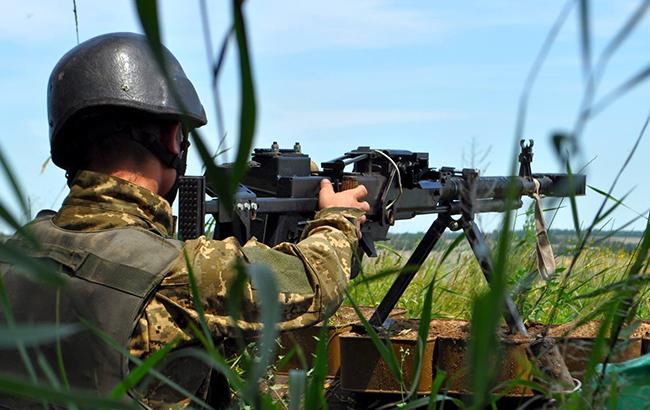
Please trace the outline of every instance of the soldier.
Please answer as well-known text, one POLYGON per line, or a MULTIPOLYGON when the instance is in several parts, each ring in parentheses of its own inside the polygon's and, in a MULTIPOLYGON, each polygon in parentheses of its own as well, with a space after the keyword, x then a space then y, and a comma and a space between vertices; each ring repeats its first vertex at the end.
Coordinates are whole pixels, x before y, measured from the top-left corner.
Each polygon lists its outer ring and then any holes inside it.
MULTIPOLYGON (((358 225, 370 207, 363 199, 367 193, 363 186, 336 194, 327 180, 322 183, 319 198, 320 210, 306 228, 299 244, 283 243, 271 248, 252 240, 242 247, 233 237, 220 242, 203 237, 183 242, 172 239, 173 225, 170 205, 175 197, 178 177, 184 174, 188 145, 188 127, 200 127, 206 123, 205 113, 194 88, 176 59, 164 48, 164 56, 173 85, 162 75, 143 35, 117 32, 97 37, 78 45, 61 58, 51 74, 48 89, 48 108, 52 161, 65 170, 70 192, 55 215, 42 215, 29 224, 28 229, 40 240, 41 247, 29 251, 33 256, 52 261, 67 284, 56 292, 45 285, 29 281, 8 264, 0 265, 3 280, 9 294, 14 317, 18 323, 55 322, 56 314, 60 323, 86 321, 120 343, 134 357, 145 358, 180 336, 180 348, 199 345, 187 323, 198 323, 189 287, 186 254, 195 274, 207 322, 215 340, 222 340, 235 333, 226 310, 227 293, 237 275, 234 266, 238 260, 267 264, 275 273, 283 316, 278 326, 285 331, 315 324, 338 308, 350 275, 351 258, 357 242, 358 225), (180 101, 170 89, 175 88, 180 101)), ((106 394, 128 374, 129 360, 99 338, 96 331, 86 330, 60 341, 67 376, 72 387, 106 394)), ((184 357, 167 364, 164 374, 197 398, 225 400, 227 391, 215 389, 217 376, 202 362, 184 357)), ((145 387, 133 388, 129 395, 146 406, 157 408, 169 403, 188 405, 191 399, 155 379, 145 387)), ((247 284, 238 331, 253 333, 259 330, 255 291, 247 284)), ((13 350, 0 350, 0 370, 5 373, 26 375, 24 364, 13 350)), ((56 368, 56 348, 42 345, 39 349, 52 368, 56 368)), ((27 408, 28 402, 0 396, 0 407, 27 408)))

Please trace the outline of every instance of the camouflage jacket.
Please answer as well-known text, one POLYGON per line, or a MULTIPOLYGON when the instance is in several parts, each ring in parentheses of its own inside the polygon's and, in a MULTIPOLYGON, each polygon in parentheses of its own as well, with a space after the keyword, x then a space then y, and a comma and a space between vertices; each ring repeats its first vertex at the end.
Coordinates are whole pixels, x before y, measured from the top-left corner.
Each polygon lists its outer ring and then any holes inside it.
MULTIPOLYGON (((191 343, 195 337, 187 327, 188 322, 199 323, 191 296, 185 252, 193 269, 209 329, 218 340, 236 334, 254 332, 262 327, 257 320, 257 304, 255 292, 248 283, 244 293, 242 318, 235 329, 228 315, 226 303, 228 292, 237 277, 235 265, 239 260, 267 264, 273 271, 280 291, 279 298, 283 314, 279 328, 285 330, 308 326, 319 322, 340 305, 350 274, 352 253, 357 241, 354 220, 362 214, 360 210, 343 208, 320 210, 306 228, 302 240, 297 244, 283 243, 271 248, 252 239, 242 247, 234 237, 219 241, 202 237, 184 242, 183 251, 161 283, 153 298, 148 303, 133 332, 129 347, 131 355, 142 358, 158 350, 178 336, 186 343, 191 343)), ((164 237, 169 237, 174 226, 170 206, 164 199, 152 192, 122 179, 87 171, 78 174, 62 207, 54 218, 54 223, 62 228, 77 231, 97 231, 119 227, 141 227, 164 237)))

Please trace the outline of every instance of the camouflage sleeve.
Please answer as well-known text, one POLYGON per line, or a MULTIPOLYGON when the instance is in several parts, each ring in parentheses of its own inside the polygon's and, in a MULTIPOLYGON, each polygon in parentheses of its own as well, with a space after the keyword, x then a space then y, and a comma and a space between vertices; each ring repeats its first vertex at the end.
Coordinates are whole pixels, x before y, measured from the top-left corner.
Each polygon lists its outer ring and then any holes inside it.
MULTIPOLYGON (((245 284, 240 320, 235 325, 228 315, 226 303, 229 291, 236 281, 238 274, 235 264, 242 259, 246 262, 264 264, 272 270, 280 292, 279 299, 283 314, 279 327, 284 330, 307 326, 322 321, 325 315, 335 311, 341 303, 350 275, 352 255, 357 242, 355 219, 362 215, 360 210, 345 208, 331 208, 320 211, 307 225, 301 241, 297 244, 283 243, 271 248, 252 239, 241 248, 233 237, 220 242, 202 237, 185 243, 184 251, 187 256, 195 277, 208 325, 215 336, 226 337, 242 331, 246 334, 260 330, 258 303, 255 290, 249 282, 245 284)), ((149 343, 159 336, 164 339, 163 333, 174 333, 171 328, 186 329, 187 320, 197 322, 198 316, 193 306, 185 260, 179 258, 172 271, 163 281, 154 299, 146 309, 145 316, 150 328, 153 323, 163 323, 157 335, 148 328, 149 343), (154 306, 158 307, 152 317, 146 316, 154 306), (164 306, 164 312, 159 311, 164 306)))

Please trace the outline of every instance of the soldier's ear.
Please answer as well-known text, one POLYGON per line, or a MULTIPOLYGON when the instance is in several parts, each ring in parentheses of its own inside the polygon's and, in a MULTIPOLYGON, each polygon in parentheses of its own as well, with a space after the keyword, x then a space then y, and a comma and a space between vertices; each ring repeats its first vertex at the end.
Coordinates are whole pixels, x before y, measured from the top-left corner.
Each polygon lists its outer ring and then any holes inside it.
POLYGON ((170 122, 161 127, 161 133, 160 140, 164 147, 172 154, 177 155, 180 153, 180 149, 182 134, 181 125, 179 121, 170 122))

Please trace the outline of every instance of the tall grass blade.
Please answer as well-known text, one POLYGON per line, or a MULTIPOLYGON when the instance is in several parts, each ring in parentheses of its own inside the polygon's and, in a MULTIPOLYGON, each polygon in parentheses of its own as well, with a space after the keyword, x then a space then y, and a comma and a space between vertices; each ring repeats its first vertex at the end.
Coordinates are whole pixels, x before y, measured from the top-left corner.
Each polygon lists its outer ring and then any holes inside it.
POLYGON ((614 102, 645 81, 650 75, 650 64, 645 66, 622 83, 593 104, 590 110, 590 116, 594 117, 603 111, 614 102))
POLYGON ((110 393, 110 397, 117 399, 124 397, 132 387, 136 386, 149 372, 153 368, 164 359, 171 350, 176 347, 181 338, 177 336, 176 338, 159 350, 150 355, 140 364, 135 368, 130 370, 126 378, 115 387, 110 393))
POLYGON ((6 158, 2 149, 0 149, 0 166, 2 169, 5 176, 5 180, 9 182, 9 184, 13 191, 13 195, 16 200, 20 206, 21 211, 25 220, 31 219, 30 210, 26 197, 23 192, 16 176, 8 162, 6 158))
POLYGON ((196 277, 193 268, 193 266, 186 249, 184 249, 183 254, 188 272, 188 276, 193 304, 193 306, 197 313, 200 325, 208 345, 214 347, 213 339, 205 318, 205 313, 199 290, 196 283, 196 277))
POLYGON ((206 0, 200 0, 201 20, 209 67, 212 72, 211 83, 215 108, 217 131, 220 139, 218 149, 217 147, 218 156, 225 139, 225 135, 221 101, 218 90, 218 79, 225 57, 230 38, 234 29, 230 27, 222 42, 216 63, 213 58, 212 37, 210 31, 210 26, 208 9, 206 0))
POLYGON ((241 318, 241 313, 243 298, 246 286, 249 282, 245 269, 238 269, 237 275, 234 281, 229 288, 228 298, 226 302, 227 311, 229 315, 233 320, 235 322, 241 318))
MULTIPOLYGON (((184 357, 193 357, 209 365, 214 369, 225 375, 232 389, 237 392, 241 392, 244 391, 245 383, 239 375, 234 371, 223 357, 216 349, 205 344, 202 346, 206 349, 191 348, 174 351, 169 355, 169 359, 184 357)), ((205 339, 201 332, 194 326, 193 330, 196 330, 195 334, 204 341, 205 339)), ((192 323, 189 327, 192 328, 192 323)))
POLYGON ((6 223, 12 228, 16 230, 16 235, 24 238, 30 242, 33 246, 38 246, 38 242, 30 232, 30 231, 24 228, 22 223, 12 214, 4 204, 0 200, 0 219, 6 223))
MULTIPOLYGON (((105 343, 137 366, 143 365, 144 361, 136 357, 132 356, 126 348, 116 341, 109 335, 86 320, 82 320, 81 323, 98 337, 105 343)), ((149 368, 149 375, 173 389, 177 392, 193 401, 193 402, 206 408, 211 408, 211 406, 203 401, 187 390, 170 379, 159 371, 154 368, 149 368)))
POLYGON ((403 375, 396 356, 389 339, 386 339, 386 345, 382 342, 376 330, 368 322, 351 296, 346 291, 346 295, 349 302, 355 311, 364 329, 370 338, 373 344, 388 367, 391 373, 399 383, 401 385, 403 385, 403 375))
POLYGON ((325 320, 319 332, 319 337, 315 351, 315 358, 313 364, 313 369, 311 373, 311 379, 306 393, 305 404, 305 409, 318 408, 324 408, 323 404, 324 398, 323 389, 328 371, 328 354, 327 350, 328 338, 328 331, 327 320, 325 320))
MULTIPOLYGON (((222 204, 228 213, 232 210, 232 202, 233 194, 239 181, 243 177, 247 164, 247 157, 241 161, 240 167, 234 166, 240 173, 228 174, 217 167, 198 130, 194 129, 190 129, 192 139, 206 168, 206 173, 212 188, 216 189, 222 204)), ((183 106, 183 101, 179 96, 169 75, 167 66, 163 56, 158 17, 157 3, 156 0, 136 0, 136 7, 140 21, 146 34, 155 57, 167 81, 174 98, 183 106)), ((247 147, 250 154, 252 143, 252 136, 247 147)))
POLYGON ((456 248, 462 243, 465 238, 465 233, 460 233, 445 250, 438 262, 436 268, 434 272, 438 271, 442 265, 456 248))
POLYGON ((222 106, 218 91, 218 80, 225 58, 230 40, 234 33, 234 27, 231 26, 224 36, 216 62, 213 66, 213 87, 215 91, 214 97, 215 101, 215 108, 217 119, 217 124, 219 135, 219 144, 216 151, 216 156, 226 153, 230 148, 224 147, 226 135, 222 106))
POLYGON ((87 392, 76 390, 63 390, 44 386, 40 384, 27 382, 10 375, 0 373, 0 391, 15 396, 23 397, 32 399, 35 398, 49 402, 64 405, 74 404, 80 408, 91 409, 105 409, 136 410, 141 409, 139 405, 133 402, 102 397, 87 392))
POLYGON ((426 289, 422 310, 418 327, 417 342, 415 355, 413 360, 413 364, 412 368, 414 369, 412 377, 411 384, 408 394, 409 398, 414 397, 417 391, 419 385, 425 351, 429 335, 430 324, 432 317, 432 300, 434 281, 432 280, 426 289))
POLYGON ((536 56, 527 76, 519 98, 516 121, 515 132, 515 137, 517 141, 523 138, 530 94, 540 71, 551 49, 576 0, 567 0, 564 6, 555 20, 545 39, 539 52, 536 56))
MULTIPOLYGON (((61 385, 54 372, 45 358, 44 355, 39 352, 37 358, 37 362, 42 372, 46 377, 51 386, 57 389, 61 389, 61 385)), ((66 403, 66 407, 70 410, 76 410, 78 407, 73 403, 66 403)))
POLYGON ((24 274, 29 278, 37 282, 47 284, 55 287, 62 286, 66 283, 61 276, 50 265, 39 259, 26 255, 20 247, 16 246, 10 242, 0 244, 0 261, 12 265, 19 273, 24 274))
POLYGON ((190 131, 195 146, 205 167, 207 177, 211 187, 217 190, 220 202, 228 213, 232 212, 233 202, 233 191, 230 190, 230 186, 228 182, 231 177, 223 168, 220 168, 215 164, 214 159, 207 147, 200 133, 195 129, 190 131))
POLYGON ((76 41, 78 45, 80 42, 79 37, 79 33, 78 14, 76 0, 73 0, 73 10, 75 25, 76 41))
POLYGON ((55 342, 59 338, 64 338, 79 332, 83 328, 77 324, 69 324, 58 326, 55 324, 30 324, 28 325, 20 325, 10 326, 0 325, 0 348, 14 348, 17 343, 21 343, 26 347, 43 345, 55 342))
POLYGON ((136 0, 136 9, 144 32, 148 39, 153 52, 161 68, 166 76, 169 77, 167 74, 167 68, 163 56, 162 45, 158 15, 157 0, 136 0))
POLYGON ((600 381, 604 377, 607 365, 612 358, 612 352, 615 346, 618 341, 625 323, 632 320, 637 303, 635 300, 642 287, 639 283, 632 283, 632 279, 638 277, 641 271, 648 263, 648 257, 650 250, 650 219, 646 226, 642 240, 637 252, 636 257, 628 272, 627 277, 628 281, 627 285, 621 289, 615 300, 610 335, 610 341, 609 352, 603 363, 600 381))
POLYGON ((302 406, 303 402, 303 397, 305 392, 306 380, 306 372, 303 370, 291 369, 288 376, 289 384, 289 395, 288 399, 289 403, 288 410, 299 410, 303 408, 318 408, 316 407, 302 406))
POLYGON ((629 17, 623 25, 617 32, 612 39, 603 50, 601 60, 603 61, 608 60, 623 43, 628 38, 630 34, 638 25, 643 19, 650 5, 650 0, 644 0, 639 4, 635 10, 629 17))
MULTIPOLYGON (((611 207, 603 211, 602 214, 598 215, 594 220, 592 224, 594 226, 595 226, 608 219, 608 218, 617 208, 621 206, 623 202, 622 201, 625 201, 631 192, 632 191, 630 191, 623 195, 621 202, 617 202, 613 204, 612 205, 611 207)), ((636 219, 642 219, 637 217, 636 219)))
MULTIPOLYGON (((472 390, 474 395, 472 401, 472 408, 480 409, 489 402, 489 392, 497 376, 498 368, 495 364, 500 354, 500 346, 497 336, 497 329, 500 323, 502 310, 505 303, 506 287, 506 271, 512 237, 511 229, 513 216, 512 211, 506 211, 504 215, 491 274, 490 286, 488 292, 476 298, 472 307, 469 350, 469 364, 472 374, 472 390)), ((507 205, 515 199, 514 177, 508 184, 505 197, 507 205)), ((513 160, 511 164, 511 175, 515 174, 517 155, 512 155, 513 160)), ((512 207, 506 205, 507 210, 512 207)), ((484 251, 489 252, 489 248, 484 251)))
POLYGON ((589 189, 590 189, 599 194, 621 206, 633 212, 638 216, 647 220, 648 217, 626 205, 624 201, 625 197, 619 199, 610 194, 591 185, 587 185, 589 189))
POLYGON ((624 292, 629 290, 629 288, 634 288, 645 285, 650 282, 650 274, 634 274, 636 275, 631 275, 621 280, 610 283, 604 286, 600 287, 593 291, 588 293, 576 296, 577 299, 586 299, 593 298, 614 292, 624 292))
POLYGON ((235 36, 238 47, 239 61, 240 83, 241 110, 240 114, 239 135, 238 149, 235 162, 232 169, 230 184, 230 189, 234 192, 238 183, 243 177, 247 169, 249 157, 251 153, 256 123, 256 102, 250 57, 249 54, 247 37, 244 18, 242 9, 243 5, 243 1, 239 0, 232 0, 233 21, 235 36))
POLYGON ((489 391, 496 378, 496 364, 500 362, 497 357, 501 355, 499 342, 496 336, 496 328, 500 318, 501 308, 501 299, 491 291, 475 299, 473 306, 470 331, 471 331, 469 347, 469 368, 471 372, 471 381, 473 395, 471 408, 480 409, 488 402, 489 391))
POLYGON ((583 77, 586 82, 591 74, 591 55, 592 53, 591 48, 590 9, 589 0, 579 0, 579 11, 578 15, 579 17, 580 37, 581 49, 582 63, 583 77))
MULTIPOLYGON (((624 223, 615 229, 610 231, 605 235, 594 240, 592 243, 594 246, 603 244, 603 242, 619 233, 624 231, 627 228, 639 220, 644 219, 648 220, 648 217, 644 216, 643 214, 639 214, 628 221, 624 223)), ((645 211, 646 213, 650 212, 650 208, 645 211)))
MULTIPOLYGON (((582 235, 581 233, 580 222, 576 200, 576 198, 572 190, 569 197, 570 205, 571 205, 572 219, 574 226, 575 231, 578 237, 582 235)), ((570 163, 567 159, 566 164, 566 169, 568 178, 568 182, 569 186, 573 186, 573 174, 570 163)))
POLYGON ((279 291, 273 274, 267 267, 255 264, 247 265, 245 271, 250 277, 260 305, 260 318, 263 325, 263 329, 257 343, 258 349, 258 355, 254 361, 248 378, 244 396, 253 397, 258 393, 259 385, 259 381, 263 376, 274 357, 276 342, 275 342, 278 332, 276 325, 280 320, 281 316, 281 312, 278 297, 279 291))
MULTIPOLYGON (((557 293, 556 303, 552 304, 551 312, 549 316, 549 320, 552 324, 556 317, 560 300, 565 296, 565 289, 578 261, 584 250, 594 228, 597 222, 600 221, 608 200, 606 196, 601 203, 592 222, 586 230, 586 233, 580 238, 580 242, 575 251, 569 267, 563 277, 562 284, 557 293)), ((613 192, 622 174, 629 164, 632 158, 636 152, 650 122, 650 114, 646 118, 633 146, 613 181, 607 193, 609 196, 613 192)))
MULTIPOLYGON (((63 358, 63 354, 61 342, 61 337, 56 337, 56 359, 58 371, 64 386, 67 389, 69 389, 69 383, 66 372, 63 358)), ((55 321, 55 325, 58 331, 60 324, 60 301, 61 289, 57 288, 56 292, 55 321)))
MULTIPOLYGON (((0 305, 2 308, 4 319, 8 328, 12 332, 16 330, 17 326, 14 317, 11 305, 3 279, 3 275, 0 275, 0 305)), ((37 379, 33 364, 30 359, 24 342, 20 339, 16 339, 12 338, 11 341, 12 342, 11 346, 16 347, 27 372, 32 382, 36 384, 37 379)))
POLYGON ((37 356, 37 363, 42 372, 51 386, 57 389, 61 389, 61 385, 51 367, 45 358, 43 354, 39 352, 37 356))
POLYGON ((594 95, 607 66, 614 54, 624 42, 642 19, 646 12, 650 1, 644 0, 628 18, 621 28, 617 32, 612 39, 604 48, 598 59, 589 77, 581 105, 580 115, 577 120, 575 135, 579 135, 586 122, 592 114, 592 107, 594 95))
POLYGON ((401 410, 407 410, 422 409, 426 407, 432 409, 436 409, 435 404, 443 402, 448 401, 452 403, 456 408, 460 409, 464 409, 465 407, 462 401, 456 398, 451 397, 446 395, 437 394, 426 397, 419 398, 408 403, 402 406, 394 407, 401 410))
POLYGON ((583 384, 583 388, 584 398, 588 400, 593 399, 594 389, 594 383, 596 368, 606 353, 606 349, 607 345, 606 341, 606 337, 611 324, 611 320, 615 312, 615 304, 610 303, 608 306, 608 311, 603 315, 603 319, 599 327, 597 335, 592 346, 590 354, 585 368, 583 384))
POLYGON ((351 286, 358 286, 362 284, 366 284, 378 281, 385 278, 393 276, 400 271, 400 267, 389 267, 373 274, 372 276, 368 276, 364 275, 358 279, 355 279, 351 286))
MULTIPOLYGON (((440 396, 438 393, 442 387, 447 375, 444 371, 437 369, 431 387, 429 401, 427 406, 427 410, 434 410, 435 404, 439 401, 438 398, 440 396)), ((464 409, 464 404, 459 399, 458 402, 453 403, 460 409, 464 409)), ((455 399, 449 398, 453 401, 455 399)))

